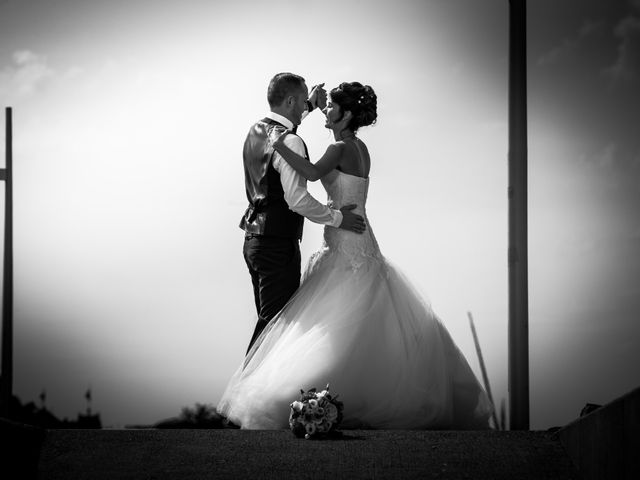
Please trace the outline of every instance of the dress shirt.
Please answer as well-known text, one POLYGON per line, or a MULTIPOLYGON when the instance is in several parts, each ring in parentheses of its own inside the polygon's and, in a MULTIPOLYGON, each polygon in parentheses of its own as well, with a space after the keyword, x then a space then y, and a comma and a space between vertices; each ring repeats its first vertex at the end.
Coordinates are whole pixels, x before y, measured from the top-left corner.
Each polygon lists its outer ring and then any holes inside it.
MULTIPOLYGON (((279 153, 275 152, 273 160, 273 167, 279 172, 284 192, 284 197, 290 209, 315 223, 338 227, 342 222, 343 216, 341 211, 332 209, 321 203, 310 194, 306 188, 307 180, 296 172, 282 157, 279 153)), ((287 135, 284 140, 285 145, 294 152, 305 157, 305 148, 302 139, 296 135, 287 135)), ((293 130, 293 123, 286 118, 274 112, 270 112, 265 116, 283 125, 289 130, 293 130)))

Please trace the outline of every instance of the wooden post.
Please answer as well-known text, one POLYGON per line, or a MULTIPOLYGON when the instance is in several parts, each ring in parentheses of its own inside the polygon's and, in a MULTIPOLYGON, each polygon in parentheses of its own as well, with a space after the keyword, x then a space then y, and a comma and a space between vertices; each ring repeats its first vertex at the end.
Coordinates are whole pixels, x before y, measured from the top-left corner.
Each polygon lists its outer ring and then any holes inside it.
POLYGON ((509 226, 508 241, 509 329, 509 392, 510 428, 514 430, 529 430, 529 374, 528 317, 528 265, 527 192, 527 108, 526 0, 510 0, 509 49, 509 131, 508 216, 509 226))
POLYGON ((0 388, 0 416, 8 418, 10 414, 9 409, 12 397, 13 383, 13 230, 12 187, 12 108, 6 107, 6 162, 5 169, 0 169, 0 180, 5 180, 5 217, 4 240, 4 264, 2 310, 2 363, 1 370, 2 374, 0 388))

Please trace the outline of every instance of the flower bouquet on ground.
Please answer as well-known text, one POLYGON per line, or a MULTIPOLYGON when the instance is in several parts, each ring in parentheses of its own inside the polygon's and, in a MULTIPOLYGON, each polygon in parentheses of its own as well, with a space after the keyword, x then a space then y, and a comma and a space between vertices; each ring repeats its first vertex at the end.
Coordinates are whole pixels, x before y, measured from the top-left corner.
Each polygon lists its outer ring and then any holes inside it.
POLYGON ((324 436, 336 431, 343 417, 343 403, 337 400, 337 396, 332 396, 329 392, 329 384, 325 389, 319 392, 314 388, 307 391, 301 390, 301 395, 299 399, 290 404, 291 410, 289 420, 289 425, 291 430, 297 437, 309 439, 324 436))

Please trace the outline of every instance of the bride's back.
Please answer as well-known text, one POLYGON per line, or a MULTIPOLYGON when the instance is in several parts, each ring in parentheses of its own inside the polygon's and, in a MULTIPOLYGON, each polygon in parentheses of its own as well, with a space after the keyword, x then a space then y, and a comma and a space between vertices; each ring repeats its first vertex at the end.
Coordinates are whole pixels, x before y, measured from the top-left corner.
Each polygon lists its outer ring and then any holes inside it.
POLYGON ((361 140, 354 138, 353 140, 349 139, 343 141, 344 146, 340 162, 337 169, 347 174, 364 178, 368 178, 370 170, 370 158, 368 150, 366 146, 361 140))
POLYGON ((364 233, 358 234, 338 228, 325 226, 324 233, 324 246, 330 250, 346 255, 348 262, 352 267, 357 268, 365 262, 364 258, 380 257, 380 252, 367 215, 366 206, 369 184, 369 164, 363 162, 364 169, 358 170, 350 167, 348 172, 341 168, 333 170, 322 178, 322 183, 327 193, 327 205, 336 210, 348 205, 355 205, 353 212, 364 217, 367 227, 364 233))

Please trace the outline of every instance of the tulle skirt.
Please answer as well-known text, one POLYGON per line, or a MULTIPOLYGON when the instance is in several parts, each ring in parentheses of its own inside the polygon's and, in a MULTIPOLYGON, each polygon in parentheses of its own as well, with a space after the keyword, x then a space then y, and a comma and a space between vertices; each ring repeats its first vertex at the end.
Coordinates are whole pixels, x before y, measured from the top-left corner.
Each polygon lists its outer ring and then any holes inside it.
POLYGON ((287 429, 291 402, 298 398, 301 390, 330 386, 330 391, 344 403, 343 428, 408 429, 488 429, 492 405, 465 358, 438 317, 415 290, 405 276, 382 256, 369 258, 356 266, 339 252, 325 250, 312 260, 299 289, 263 332, 229 382, 217 408, 219 413, 245 429, 287 429))

